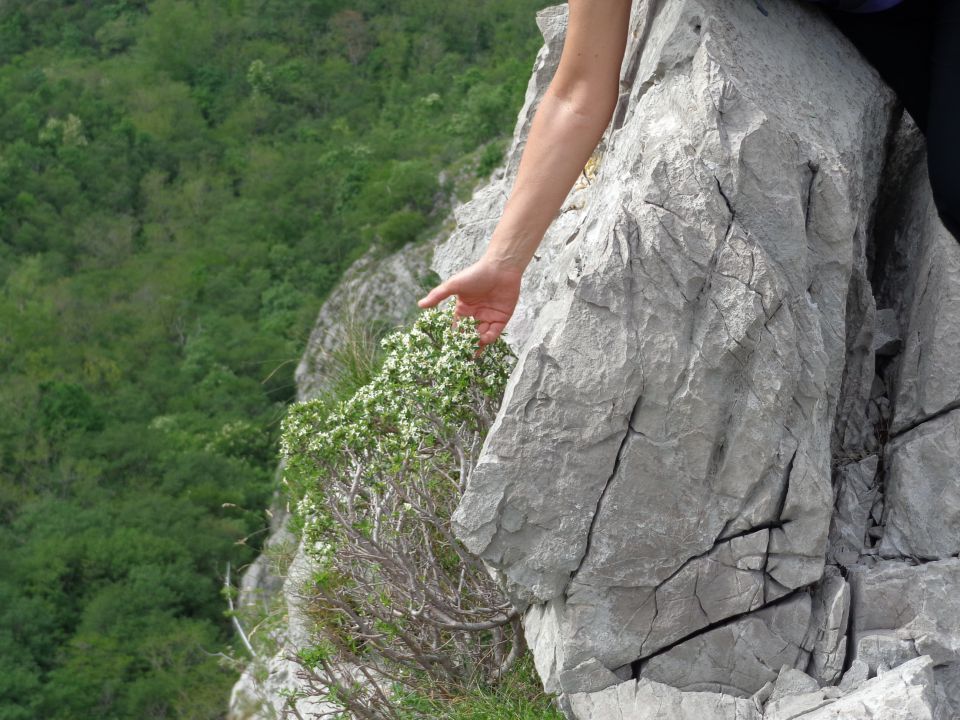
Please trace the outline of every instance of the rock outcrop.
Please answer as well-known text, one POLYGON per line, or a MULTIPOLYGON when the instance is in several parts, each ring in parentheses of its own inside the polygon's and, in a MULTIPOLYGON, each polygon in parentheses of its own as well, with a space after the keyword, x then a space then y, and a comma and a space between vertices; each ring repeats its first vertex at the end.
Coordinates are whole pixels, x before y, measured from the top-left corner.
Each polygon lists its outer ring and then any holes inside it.
MULTIPOLYGON (((266 654, 251 661, 234 687, 230 699, 229 720, 271 720, 291 715, 307 718, 331 712, 337 708, 318 698, 301 676, 301 668, 292 658, 298 649, 310 646, 313 633, 304 595, 304 586, 313 576, 315 567, 303 544, 288 528, 289 515, 278 495, 272 512, 271 533, 264 552, 243 574, 237 604, 241 615, 275 620, 263 624, 274 627, 267 642, 256 644, 269 650, 266 654), (291 561, 282 571, 272 565, 271 557, 282 552, 290 553, 291 561)), ((310 340, 295 373, 298 401, 306 401, 329 389, 336 376, 342 353, 358 332, 375 334, 407 321, 417 312, 415 301, 422 293, 429 262, 435 243, 421 243, 407 246, 392 254, 380 256, 372 249, 350 267, 320 309, 310 340)))
POLYGON ((435 242, 410 244, 393 253, 382 256, 377 248, 372 248, 348 268, 320 309, 304 353, 295 371, 298 403, 315 397, 333 382, 340 365, 339 354, 351 340, 349 335, 359 329, 367 333, 382 329, 389 329, 409 319, 417 310, 415 302, 424 289, 424 283, 435 242))
MULTIPOLYGON (((521 303, 506 333, 520 355, 497 419, 453 520, 457 535, 488 564, 520 609, 541 678, 572 718, 960 718, 960 609, 956 605, 960 543, 960 245, 939 222, 927 178, 924 140, 879 76, 815 6, 782 0, 635 0, 618 109, 596 155, 596 173, 574 187, 525 275, 521 303)), ((434 255, 434 269, 446 277, 481 253, 510 190, 531 118, 559 58, 565 24, 563 6, 539 14, 545 38, 504 171, 457 212, 458 230, 434 255)))

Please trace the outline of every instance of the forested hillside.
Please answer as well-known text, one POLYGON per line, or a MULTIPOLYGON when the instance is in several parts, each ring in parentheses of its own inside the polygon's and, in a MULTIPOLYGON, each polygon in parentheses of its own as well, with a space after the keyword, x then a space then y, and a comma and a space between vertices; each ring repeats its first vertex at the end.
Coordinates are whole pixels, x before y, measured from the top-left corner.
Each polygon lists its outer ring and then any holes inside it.
POLYGON ((539 39, 533 16, 544 0, 136 0, 69 2, 22 0, 0 4, 0 544, 0 719, 221 718, 236 671, 220 654, 234 654, 221 590, 226 562, 240 568, 254 557, 267 529, 280 420, 293 393, 292 375, 319 304, 345 267, 373 243, 388 249, 422 238, 438 226, 456 178, 483 176, 499 161, 503 135, 511 130, 539 39))

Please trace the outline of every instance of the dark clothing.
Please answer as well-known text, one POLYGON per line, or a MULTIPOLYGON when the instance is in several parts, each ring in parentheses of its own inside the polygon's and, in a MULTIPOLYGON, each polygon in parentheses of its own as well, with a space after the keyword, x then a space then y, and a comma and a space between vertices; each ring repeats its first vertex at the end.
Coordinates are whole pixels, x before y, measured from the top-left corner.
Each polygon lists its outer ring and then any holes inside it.
POLYGON ((847 35, 896 93, 927 139, 929 176, 937 209, 946 227, 960 242, 960 0, 906 0, 901 4, 879 13, 855 14, 833 9, 824 10, 838 27, 847 35))
POLYGON ((902 2, 904 0, 810 0, 813 2, 818 2, 833 8, 841 9, 850 12, 866 13, 882 11, 887 9, 902 2))

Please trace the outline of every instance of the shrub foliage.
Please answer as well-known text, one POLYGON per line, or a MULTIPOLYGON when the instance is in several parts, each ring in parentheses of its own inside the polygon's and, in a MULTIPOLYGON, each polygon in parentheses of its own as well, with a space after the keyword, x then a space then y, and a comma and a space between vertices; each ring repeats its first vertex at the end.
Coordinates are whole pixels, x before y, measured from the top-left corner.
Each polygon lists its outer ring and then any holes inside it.
POLYGON ((293 405, 284 422, 281 448, 287 462, 286 477, 303 497, 298 508, 304 520, 305 541, 319 568, 309 589, 319 635, 317 645, 301 652, 297 658, 314 690, 358 718, 401 718, 393 698, 397 692, 462 688, 499 679, 523 651, 518 615, 479 561, 452 535, 449 520, 499 404, 514 358, 502 339, 478 352, 474 320, 461 318, 454 328, 450 311, 428 310, 407 330, 395 332, 382 340, 386 355, 380 372, 352 396, 332 409, 320 400, 293 405))

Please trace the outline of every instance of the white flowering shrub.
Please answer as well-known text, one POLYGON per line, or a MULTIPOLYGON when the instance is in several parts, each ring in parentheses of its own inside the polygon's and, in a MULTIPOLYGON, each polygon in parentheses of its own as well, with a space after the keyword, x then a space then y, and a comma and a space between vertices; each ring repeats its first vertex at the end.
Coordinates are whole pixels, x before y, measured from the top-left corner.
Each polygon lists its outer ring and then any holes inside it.
POLYGON ((523 651, 518 616, 478 559, 472 557, 450 532, 449 520, 499 405, 514 358, 502 338, 479 353, 474 320, 464 317, 454 329, 450 310, 433 309, 422 312, 410 329, 393 333, 381 342, 387 354, 378 374, 350 398, 332 407, 320 401, 294 404, 284 421, 281 446, 286 462, 286 477, 303 497, 298 509, 304 521, 305 539, 320 568, 308 592, 319 635, 316 646, 301 651, 297 659, 314 690, 357 718, 399 718, 393 698, 407 690, 454 688, 497 680, 523 651))

